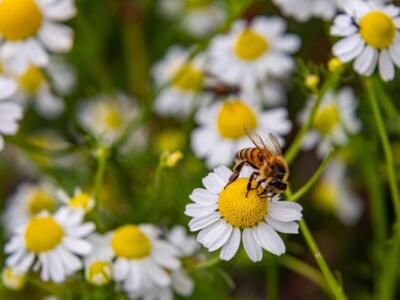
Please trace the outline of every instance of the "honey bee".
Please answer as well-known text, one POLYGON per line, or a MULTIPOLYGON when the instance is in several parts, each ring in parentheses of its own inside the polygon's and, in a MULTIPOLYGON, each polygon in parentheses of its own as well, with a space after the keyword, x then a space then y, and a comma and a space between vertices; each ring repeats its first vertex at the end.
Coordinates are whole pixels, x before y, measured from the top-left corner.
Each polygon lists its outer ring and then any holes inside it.
POLYGON ((277 139, 273 134, 269 133, 268 138, 264 141, 255 131, 245 128, 246 133, 255 146, 256 147, 246 148, 238 151, 235 156, 235 165, 233 173, 229 179, 228 185, 229 184, 237 179, 243 166, 247 164, 257 170, 252 173, 248 181, 246 197, 251 189, 258 191, 260 186, 263 184, 263 188, 261 192, 258 193, 258 196, 264 198, 271 195, 281 194, 285 192, 288 184, 287 180, 289 173, 288 167, 286 162, 282 155, 281 147, 277 139), (253 179, 257 182, 256 186, 252 187, 253 179))

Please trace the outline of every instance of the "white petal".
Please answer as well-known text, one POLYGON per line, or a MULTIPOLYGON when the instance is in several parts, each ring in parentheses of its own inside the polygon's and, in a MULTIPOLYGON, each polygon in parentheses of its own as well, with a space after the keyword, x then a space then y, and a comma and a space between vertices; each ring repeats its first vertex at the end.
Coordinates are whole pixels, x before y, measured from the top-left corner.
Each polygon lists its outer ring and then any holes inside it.
POLYGON ((382 49, 380 54, 379 57, 379 72, 381 77, 384 81, 388 81, 393 79, 395 75, 395 72, 393 63, 391 60, 389 53, 387 49, 382 49))
POLYGON ((150 262, 146 264, 147 271, 148 276, 157 284, 160 286, 164 287, 170 284, 170 278, 167 272, 165 271, 161 268, 150 262))
POLYGON ((301 209, 302 209, 300 205, 296 203, 285 201, 271 201, 269 206, 268 213, 271 217, 279 221, 286 222, 296 221, 301 219, 302 217, 301 209))
POLYGON ((235 255, 239 248, 240 244, 241 237, 240 230, 239 228, 233 228, 231 235, 228 240, 222 248, 220 254, 221 261, 222 260, 230 260, 235 255))
POLYGON ((397 66, 398 67, 400 67, 400 43, 399 41, 395 41, 389 48, 390 54, 393 60, 397 66))
POLYGON ((202 205, 195 203, 193 203, 191 204, 186 205, 184 214, 185 213, 187 216, 196 217, 200 217, 207 216, 214 212, 218 207, 218 205, 217 203, 209 205, 202 205))
POLYGON ((283 233, 287 233, 296 234, 298 233, 299 225, 295 222, 283 222, 276 220, 273 218, 269 216, 267 216, 266 219, 267 223, 273 227, 276 230, 283 233))
POLYGON ((274 254, 279 255, 283 254, 285 251, 285 246, 282 239, 275 231, 271 226, 263 222, 262 222, 255 228, 253 228, 254 233, 257 237, 257 240, 264 249, 274 254))
POLYGON ((243 230, 242 239, 244 247, 244 248, 250 259, 254 262, 262 261, 261 260, 263 255, 262 250, 262 249, 255 239, 251 229, 250 228, 246 228, 243 230))
POLYGON ((210 225, 219 220, 221 216, 220 215, 218 212, 215 212, 207 216, 201 217, 196 217, 191 220, 188 225, 189 225, 190 231, 197 231, 206 227, 210 225))
POLYGON ((53 23, 49 22, 45 22, 42 27, 39 33, 39 36, 43 42, 50 51, 57 52, 65 52, 71 49, 73 40, 73 31, 67 26, 53 23))
POLYGON ((63 267, 60 260, 55 254, 54 252, 50 252, 49 254, 48 252, 48 260, 49 266, 50 278, 53 282, 57 283, 61 283, 65 280, 65 276, 63 267))
POLYGON ((92 247, 90 243, 84 240, 70 237, 65 237, 63 240, 63 244, 64 244, 66 248, 79 255, 87 255, 92 251, 92 247))
POLYGON ((14 80, 8 79, 2 76, 0 76, 0 99, 8 98, 14 94, 18 87, 17 83, 14 80))
POLYGON ((209 173, 205 178, 203 178, 202 182, 205 188, 209 191, 215 194, 219 194, 221 190, 225 187, 226 183, 227 182, 222 181, 222 180, 220 177, 213 173, 209 173))
POLYGON ((370 75, 373 71, 375 68, 378 56, 378 51, 370 46, 366 46, 359 57, 355 60, 354 65, 354 69, 359 73, 363 75, 370 75))
POLYGON ((129 264, 127 260, 120 258, 119 257, 113 265, 113 275, 115 280, 118 281, 122 281, 126 279, 128 274, 129 268, 128 264, 129 264))
POLYGON ((218 175, 223 181, 227 183, 228 182, 231 175, 232 175, 232 171, 228 168, 225 166, 219 166, 214 169, 214 173, 218 175))
POLYGON ((199 188, 197 188, 193 190, 193 191, 189 196, 189 197, 192 201, 197 203, 199 204, 208 205, 212 204, 217 203, 218 199, 218 195, 212 193, 205 189, 199 188))

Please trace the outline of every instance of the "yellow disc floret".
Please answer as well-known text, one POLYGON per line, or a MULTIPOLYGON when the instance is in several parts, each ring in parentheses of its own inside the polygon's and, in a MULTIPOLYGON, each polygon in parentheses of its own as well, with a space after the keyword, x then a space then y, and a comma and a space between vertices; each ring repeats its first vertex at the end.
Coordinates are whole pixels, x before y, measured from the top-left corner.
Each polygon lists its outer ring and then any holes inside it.
POLYGON ((24 286, 26 282, 26 273, 20 273, 16 272, 13 268, 9 267, 5 268, 4 268, 1 274, 2 281, 4 285, 5 286, 10 289, 15 290, 21 290, 24 286))
POLYGON ((265 53, 267 52, 269 47, 268 42, 265 37, 255 32, 250 29, 246 29, 241 33, 236 42, 235 47, 235 53, 240 59, 244 60, 249 61, 257 59, 265 53))
POLYGON ((252 227, 263 221, 268 212, 268 199, 258 197, 258 191, 250 190, 246 198, 248 178, 240 178, 227 186, 220 194, 218 204, 219 212, 226 222, 235 227, 242 228, 247 228, 252 227))
POLYGON ((200 70, 191 64, 186 64, 177 71, 172 81, 172 85, 173 85, 177 88, 183 91, 198 91, 201 89, 203 82, 204 77, 204 73, 200 70))
POLYGON ((121 115, 117 108, 110 102, 111 103, 106 103, 103 112, 103 121, 106 128, 112 130, 117 129, 121 127, 123 122, 121 115))
POLYGON ((18 80, 21 88, 27 93, 31 95, 37 93, 42 85, 46 82, 46 78, 42 70, 36 67, 32 66, 26 70, 26 72, 21 75, 18 80))
POLYGON ((42 13, 35 0, 2 0, 0 3, 0 33, 5 39, 15 41, 25 39, 35 35, 41 26, 43 19, 42 13))
POLYGON ((86 269, 86 273, 85 273, 87 281, 92 284, 100 286, 108 284, 111 280, 112 274, 112 266, 110 262, 106 261, 95 261, 86 269))
POLYGON ((361 20, 359 25, 360 27, 360 32, 361 36, 366 43, 378 49, 383 49, 389 47, 393 42, 395 38, 397 30, 392 18, 383 12, 377 11, 373 11, 364 16, 361 20))
POLYGON ((326 106, 321 108, 317 113, 316 118, 314 124, 314 126, 320 133, 325 134, 331 134, 335 128, 336 129, 338 125, 339 127, 340 121, 340 115, 337 106, 333 105, 328 105, 326 106))
POLYGON ((248 105, 237 99, 227 101, 223 104, 219 112, 217 121, 217 125, 220 135, 225 138, 230 139, 238 139, 246 135, 245 128, 254 129, 257 127, 257 117, 254 111, 248 105))
POLYGON ((43 211, 53 212, 55 208, 56 204, 56 200, 47 193, 41 189, 36 189, 38 190, 33 191, 28 201, 28 211, 31 216, 33 216, 43 211))
POLYGON ((141 230, 138 226, 132 225, 126 225, 119 228, 114 232, 112 237, 111 244, 112 248, 117 256, 121 258, 130 259, 135 259, 139 260, 149 256, 151 249, 151 244, 149 238, 141 230))
POLYGON ((28 224, 25 233, 25 242, 26 248, 30 251, 34 253, 40 253, 49 251, 55 248, 60 244, 62 240, 64 235, 64 231, 62 227, 51 217, 34 217, 28 224))
POLYGON ((89 194, 81 192, 82 193, 79 193, 72 198, 69 203, 69 206, 73 208, 78 208, 83 210, 86 212, 90 211, 93 207, 94 203, 92 198, 89 194))

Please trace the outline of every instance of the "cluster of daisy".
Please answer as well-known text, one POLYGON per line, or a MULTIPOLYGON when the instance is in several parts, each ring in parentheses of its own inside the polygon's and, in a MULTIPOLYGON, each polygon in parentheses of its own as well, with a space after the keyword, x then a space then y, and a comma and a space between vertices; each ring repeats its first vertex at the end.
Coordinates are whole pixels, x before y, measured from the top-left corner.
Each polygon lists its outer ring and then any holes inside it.
POLYGON ((21 185, 10 199, 3 220, 10 239, 3 249, 8 256, 2 274, 3 284, 12 289, 21 289, 29 278, 29 271, 40 272, 40 280, 61 283, 74 274, 82 270, 87 281, 91 284, 101 286, 114 282, 117 290, 125 292, 131 298, 153 297, 159 299, 172 298, 174 292, 183 296, 190 296, 194 287, 193 282, 185 270, 189 261, 195 259, 198 248, 196 239, 186 234, 186 230, 181 226, 176 226, 167 231, 150 224, 126 224, 104 234, 97 233, 95 224, 86 220, 95 205, 95 199, 89 194, 77 188, 71 196, 48 181, 43 181, 36 184, 26 183, 21 185))

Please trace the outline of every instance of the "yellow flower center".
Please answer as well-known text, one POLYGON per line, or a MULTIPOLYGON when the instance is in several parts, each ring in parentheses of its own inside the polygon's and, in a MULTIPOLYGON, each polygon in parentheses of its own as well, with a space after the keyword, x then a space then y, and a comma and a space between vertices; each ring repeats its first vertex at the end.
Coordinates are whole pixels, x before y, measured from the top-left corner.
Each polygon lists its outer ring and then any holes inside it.
POLYGON ((386 48, 391 45, 395 38, 397 30, 395 25, 393 21, 390 16, 385 13, 378 11, 373 11, 364 16, 361 20, 359 25, 360 27, 360 33, 365 42, 370 45, 378 49, 386 48))
POLYGON ((236 42, 235 48, 235 52, 238 57, 243 60, 249 61, 257 59, 265 53, 267 52, 269 47, 268 42, 265 37, 255 32, 250 29, 246 29, 241 33, 236 42))
POLYGON ((171 152, 175 151, 184 147, 185 143, 185 137, 184 133, 180 130, 172 129, 167 129, 159 134, 156 138, 155 144, 155 148, 160 152, 167 151, 171 151, 171 152))
POLYGON ((340 123, 340 115, 337 106, 333 105, 327 105, 319 110, 317 113, 315 121, 314 126, 320 133, 325 134, 330 134, 340 123))
POLYGON ((235 227, 244 228, 252 227, 263 221, 268 211, 268 199, 264 198, 260 198, 255 190, 251 190, 246 197, 248 178, 239 178, 225 188, 220 194, 218 204, 219 212, 226 222, 235 227))
POLYGON ((204 73, 200 70, 195 67, 191 64, 186 64, 177 71, 172 81, 172 85, 173 85, 177 88, 183 91, 198 91, 201 89, 203 82, 204 77, 204 73))
POLYGON ((237 99, 224 102, 219 112, 217 121, 217 125, 220 135, 225 138, 230 139, 238 139, 246 135, 245 128, 254 129, 257 127, 257 117, 254 111, 248 105, 237 99))
POLYGON ((78 208, 83 210, 86 212, 90 211, 93 205, 93 201, 90 195, 82 192, 76 195, 70 200, 69 205, 70 207, 74 208, 78 208))
POLYGON ((104 116, 104 122, 105 124, 108 129, 118 129, 122 124, 122 119, 120 114, 116 107, 115 107, 112 105, 108 105, 104 116))
POLYGON ((95 285, 101 286, 106 284, 110 282, 111 281, 112 271, 112 266, 110 262, 106 261, 96 261, 90 265, 86 273, 86 275, 87 281, 95 285))
POLYGON ((53 249, 58 246, 61 242, 64 236, 64 231, 62 227, 51 217, 34 217, 28 224, 25 233, 25 244, 27 249, 31 252, 36 253, 40 253, 49 251, 53 249))
POLYGON ((132 225, 126 225, 116 229, 112 237, 111 244, 116 256, 127 259, 141 259, 149 256, 151 249, 151 244, 149 238, 142 232, 138 226, 132 225))
POLYGON ((37 68, 38 67, 30 66, 24 74, 19 77, 19 83, 21 88, 27 93, 31 95, 37 93, 40 87, 46 82, 46 78, 44 74, 41 69, 37 68))
POLYGON ((53 212, 55 208, 56 204, 54 198, 44 191, 40 189, 36 189, 38 190, 34 191, 28 201, 28 206, 27 204, 29 215, 33 216, 43 211, 53 212))
POLYGON ((330 184, 326 182, 322 182, 316 186, 314 193, 314 198, 317 202, 318 205, 322 208, 326 210, 333 210, 335 207, 335 199, 337 199, 337 194, 334 187, 330 184))
POLYGON ((2 0, 0 3, 0 33, 5 39, 14 41, 26 39, 36 34, 42 24, 43 18, 42 13, 35 0, 2 0))

